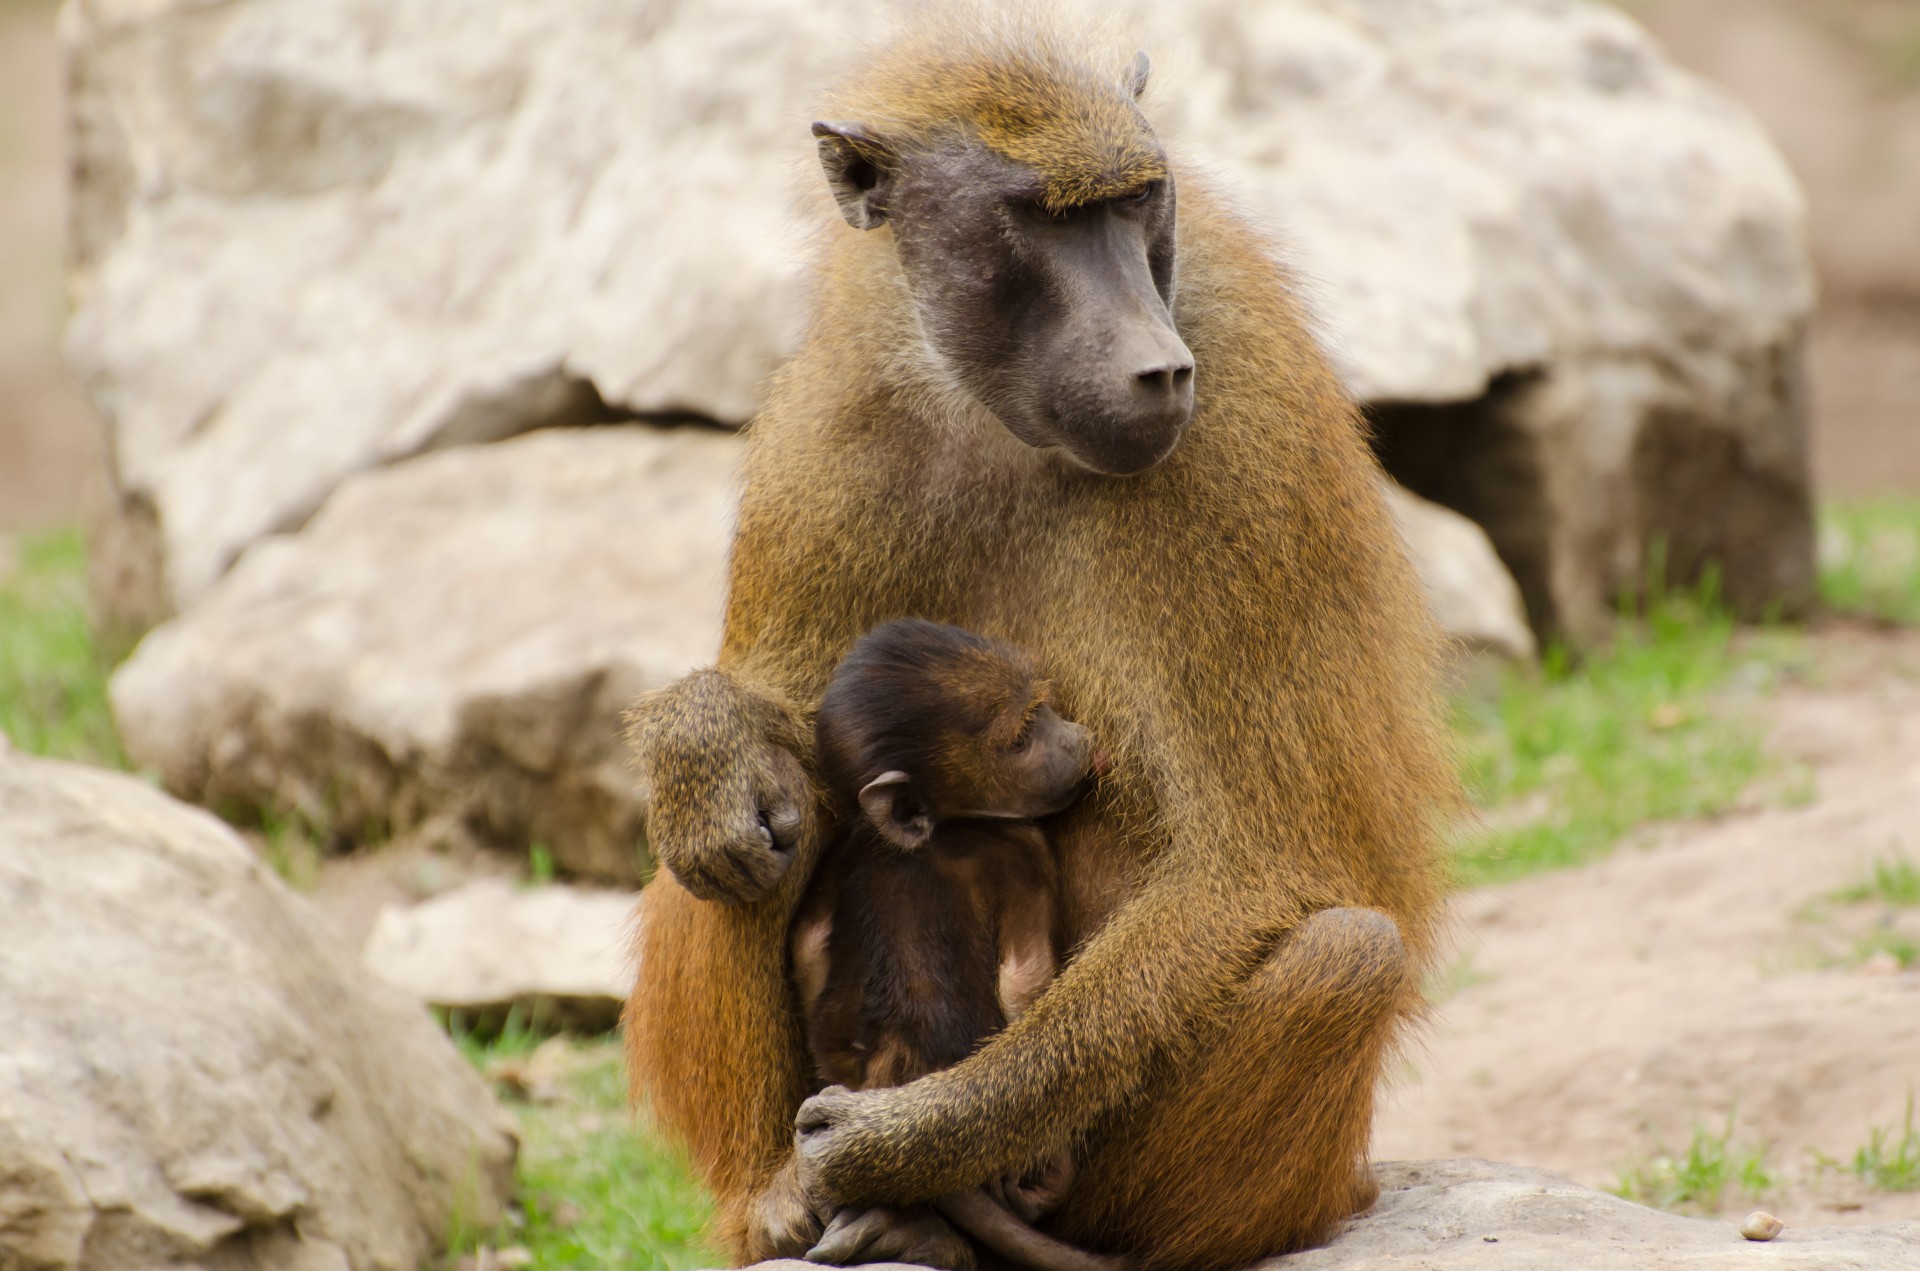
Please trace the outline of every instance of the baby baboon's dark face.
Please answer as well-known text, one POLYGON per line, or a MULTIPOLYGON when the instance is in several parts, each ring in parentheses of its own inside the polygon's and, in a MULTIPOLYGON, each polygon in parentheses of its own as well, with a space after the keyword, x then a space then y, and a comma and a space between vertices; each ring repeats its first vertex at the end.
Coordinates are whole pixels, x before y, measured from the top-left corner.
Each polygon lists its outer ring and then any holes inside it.
POLYGON ((822 700, 816 727, 823 770, 830 781, 856 795, 862 808, 887 838, 908 849, 923 845, 940 822, 966 819, 1031 820, 1064 810, 1082 793, 1093 770, 1093 742, 1087 729, 1060 716, 1047 701, 1048 688, 1021 653, 960 629, 915 619, 883 625, 864 636, 842 663, 822 700))
MULTIPOLYGON (((1031 699, 1017 707, 1025 711, 1024 718, 1009 717, 973 736, 971 763, 955 766, 979 774, 973 800, 957 800, 979 804, 972 814, 1015 819, 1033 819, 1062 811, 1080 795, 1092 770, 1092 745, 1089 730, 1063 718, 1042 700, 1031 699), (1009 724, 1013 729, 1012 739, 1000 740, 1009 724)), ((954 792, 964 795, 965 777, 955 784, 964 788, 954 792)))

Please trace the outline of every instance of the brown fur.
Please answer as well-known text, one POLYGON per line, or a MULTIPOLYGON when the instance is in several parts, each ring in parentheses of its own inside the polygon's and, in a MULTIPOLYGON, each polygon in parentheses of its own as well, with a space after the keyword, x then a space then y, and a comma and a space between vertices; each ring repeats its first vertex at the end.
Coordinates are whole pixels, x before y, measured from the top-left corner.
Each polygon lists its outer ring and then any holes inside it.
POLYGON ((1115 91, 1122 61, 1090 66, 1055 33, 1021 26, 993 33, 989 56, 982 56, 982 32, 950 22, 923 26, 886 51, 828 102, 837 115, 858 119, 892 138, 926 138, 961 120, 991 149, 1041 175, 1043 203, 1053 211, 1121 194, 1168 175, 1165 163, 1131 97, 1115 91))
MULTIPOLYGON (((963 1063, 895 1090, 868 1093, 842 1134, 841 1201, 908 1203, 976 1187, 1073 1140, 1082 1174, 1053 1229, 1080 1244, 1135 1251, 1147 1266, 1226 1267, 1323 1239, 1372 1194, 1366 1158, 1372 1088, 1397 1027, 1417 1012, 1414 984, 1434 953, 1441 887, 1435 832, 1459 801, 1432 698, 1433 636, 1382 502, 1360 419, 1306 329, 1288 276, 1254 233, 1180 171, 1178 326, 1197 363, 1197 410, 1183 445, 1155 469, 1123 480, 1086 475, 1022 444, 928 365, 886 230, 832 233, 810 334, 750 434, 719 676, 725 686, 674 687, 641 708, 638 730, 656 818, 692 818, 720 766, 764 736, 715 700, 791 710, 795 730, 854 637, 876 622, 909 613, 966 626, 1031 650, 1051 671, 1061 712, 1089 726, 1115 757, 1102 791, 1065 815, 1059 834, 1070 963, 1021 1020, 963 1063)), ((639 979, 626 1018, 633 1082, 720 1198, 720 1236, 741 1257, 768 1252, 766 1207, 792 1209, 792 1118, 807 1089, 807 1053, 785 979, 786 929, 820 843, 814 814, 779 885, 754 905, 701 904, 664 870, 643 897, 639 979)), ((942 55, 927 77, 993 85, 1036 80, 1045 118, 1117 119, 1096 72, 1043 44, 1016 80, 992 45, 942 55)), ((999 107, 968 89, 942 99, 957 125, 992 132, 999 107)), ((1074 163, 1035 151, 1074 189, 1074 163)), ((912 77, 865 82, 883 96, 912 77)))

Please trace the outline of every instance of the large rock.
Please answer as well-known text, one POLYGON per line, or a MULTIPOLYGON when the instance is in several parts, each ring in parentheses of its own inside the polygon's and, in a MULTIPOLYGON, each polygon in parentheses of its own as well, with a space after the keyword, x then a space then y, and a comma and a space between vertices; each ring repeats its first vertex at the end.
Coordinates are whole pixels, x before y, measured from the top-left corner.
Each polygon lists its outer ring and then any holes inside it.
POLYGON ((716 655, 736 438, 714 430, 606 426, 582 430, 549 430, 496 445, 451 449, 361 475, 340 489, 302 533, 263 541, 190 612, 150 633, 110 683, 113 709, 129 754, 176 793, 204 804, 293 808, 356 839, 367 831, 404 832, 438 817, 479 838, 525 848, 538 841, 572 872, 625 881, 640 877, 641 812, 619 734, 619 714, 639 694, 716 655))
POLYGON ((629 892, 595 891, 562 885, 518 887, 499 879, 482 879, 412 907, 388 906, 381 911, 363 949, 364 961, 377 975, 425 1002, 455 1012, 480 1026, 491 1027, 517 1014, 524 1021, 598 1031, 614 1026, 635 980, 631 941, 637 896, 629 892))
MULTIPOLYGON (((816 87, 844 72, 848 38, 871 35, 872 9, 855 1, 726 0, 702 5, 418 0, 86 0, 64 10, 74 89, 76 313, 69 349, 112 428, 122 511, 106 576, 133 609, 186 605, 204 594, 251 541, 302 522, 352 473, 428 449, 616 412, 692 412, 736 423, 750 414, 759 380, 797 338, 803 189, 821 199, 806 132, 816 87)), ((1811 576, 1799 363, 1801 325, 1811 302, 1799 192, 1768 141, 1730 101, 1673 67, 1626 16, 1586 0, 1214 0, 1182 6, 1135 1, 1120 15, 1161 63, 1150 111, 1239 190, 1242 203, 1280 229, 1309 279, 1346 379, 1379 413, 1387 462, 1410 488, 1475 518, 1517 575, 1537 629, 1590 630, 1657 540, 1681 576, 1718 557, 1729 595, 1749 608, 1804 598, 1811 576)))
POLYGON ((512 1182, 513 1134, 483 1084, 416 1002, 374 981, 304 902, 291 894, 224 826, 131 778, 0 751, 0 1071, 0 1266, 45 1269, 197 1266, 290 1271, 410 1271, 426 1262, 456 1225, 498 1222, 512 1182))
POLYGON ((1468 518, 1414 495, 1392 481, 1382 483, 1388 507, 1424 589, 1432 614, 1446 636, 1470 653, 1486 651, 1514 661, 1529 661, 1537 651, 1518 586, 1498 557, 1484 531, 1468 518))
MULTIPOLYGON (((1793 1271, 1920 1271, 1920 1221, 1869 1227, 1789 1227, 1771 1243, 1749 1242, 1733 1224, 1662 1213, 1576 1184, 1546 1171, 1476 1160, 1381 1163, 1377 1168, 1383 1192, 1377 1204, 1326 1247, 1259 1262, 1251 1271, 1605 1271, 1719 1271, 1760 1267, 1793 1271)), ((805 1271, 814 1265, 800 1260, 757 1263, 754 1271, 805 1271)), ((910 1271, 908 1264, 874 1264, 869 1271, 910 1271)))

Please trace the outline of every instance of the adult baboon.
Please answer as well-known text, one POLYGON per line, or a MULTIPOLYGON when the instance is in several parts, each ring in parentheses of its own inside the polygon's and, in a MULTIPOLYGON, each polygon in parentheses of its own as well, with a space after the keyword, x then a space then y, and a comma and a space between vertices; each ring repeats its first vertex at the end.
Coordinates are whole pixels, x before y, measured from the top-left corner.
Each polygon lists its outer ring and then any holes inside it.
POLYGON ((1320 1240, 1375 1194, 1366 1156, 1374 1085, 1434 945, 1440 890, 1435 831, 1459 798, 1433 704, 1431 627, 1382 504, 1361 421, 1303 323, 1288 277, 1253 231, 1176 169, 1135 105, 1147 68, 1037 31, 942 30, 911 36, 858 74, 815 135, 845 226, 826 245, 812 325, 749 437, 721 660, 640 704, 633 729, 661 873, 647 890, 628 1036, 634 1083, 719 1197, 721 1234, 740 1257, 806 1250, 834 1209, 871 1209, 844 1258, 954 1259, 955 1237, 922 1203, 1026 1168, 1069 1145, 1078 1180, 1047 1229, 1076 1245, 1131 1252, 1146 1266, 1225 1267, 1320 1240), (1112 751, 1108 779, 1063 818, 1058 838, 1071 960, 1021 1019, 964 1062, 897 1088, 813 1097, 783 951, 824 823, 810 771, 810 713, 839 657, 873 624, 908 615, 964 626, 1031 651, 1053 676, 1057 701, 1112 751))

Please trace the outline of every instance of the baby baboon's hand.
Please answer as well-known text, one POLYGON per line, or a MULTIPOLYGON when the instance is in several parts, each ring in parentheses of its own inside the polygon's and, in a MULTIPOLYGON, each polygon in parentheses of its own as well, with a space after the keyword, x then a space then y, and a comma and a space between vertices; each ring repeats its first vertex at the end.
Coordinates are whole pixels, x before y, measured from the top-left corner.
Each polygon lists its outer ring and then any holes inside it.
POLYGON ((810 806, 811 792, 798 750, 803 745, 800 725, 785 705, 741 686, 722 671, 706 670, 693 673, 642 700, 630 714, 629 737, 649 800, 648 839, 654 853, 688 891, 701 899, 736 904, 758 901, 772 891, 790 867, 810 806))

